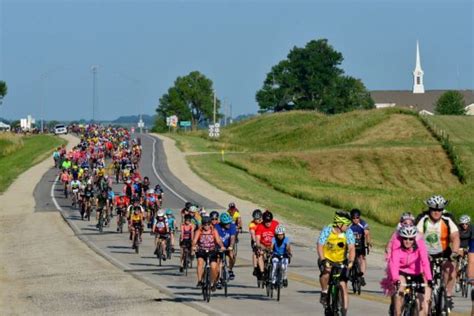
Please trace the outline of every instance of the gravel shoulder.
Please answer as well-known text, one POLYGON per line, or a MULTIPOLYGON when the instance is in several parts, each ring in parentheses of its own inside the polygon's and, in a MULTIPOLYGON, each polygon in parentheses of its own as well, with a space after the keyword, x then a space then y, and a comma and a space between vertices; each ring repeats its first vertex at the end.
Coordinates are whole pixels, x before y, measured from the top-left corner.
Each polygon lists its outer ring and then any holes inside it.
MULTIPOLYGON (((143 314, 200 315, 198 311, 184 304, 174 302, 162 293, 119 269, 98 255, 77 238, 58 212, 34 212, 35 206, 33 191, 38 181, 51 165, 51 160, 47 159, 21 175, 0 198, 0 222, 2 226, 0 233, 0 315, 7 315, 100 315, 132 315, 143 314)), ((71 136, 65 136, 70 146, 78 140, 71 136)))

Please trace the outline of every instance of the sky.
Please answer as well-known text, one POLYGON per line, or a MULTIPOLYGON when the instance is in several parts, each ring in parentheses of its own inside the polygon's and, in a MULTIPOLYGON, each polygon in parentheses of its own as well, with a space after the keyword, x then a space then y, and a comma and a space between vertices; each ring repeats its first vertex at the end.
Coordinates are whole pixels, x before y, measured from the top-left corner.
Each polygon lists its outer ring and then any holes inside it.
POLYGON ((123 115, 154 114, 160 98, 172 85, 176 78, 197 70, 212 80, 218 98, 232 105, 232 116, 258 112, 255 96, 271 67, 283 59, 294 46, 302 47, 310 40, 324 38, 345 57, 342 66, 346 74, 362 79, 369 90, 406 90, 412 88, 412 73, 415 63, 416 40, 420 42, 421 61, 424 72, 425 89, 474 89, 474 21, 474 2, 454 0, 368 0, 364 1, 340 0, 324 1, 274 0, 232 1, 228 0, 146 1, 94 0, 44 1, 0 0, 0 80, 6 80, 9 90, 0 109, 0 118, 17 119, 30 114, 37 118, 67 120, 88 119, 92 117, 93 81, 91 66, 97 65, 97 100, 96 119, 107 120, 123 115))

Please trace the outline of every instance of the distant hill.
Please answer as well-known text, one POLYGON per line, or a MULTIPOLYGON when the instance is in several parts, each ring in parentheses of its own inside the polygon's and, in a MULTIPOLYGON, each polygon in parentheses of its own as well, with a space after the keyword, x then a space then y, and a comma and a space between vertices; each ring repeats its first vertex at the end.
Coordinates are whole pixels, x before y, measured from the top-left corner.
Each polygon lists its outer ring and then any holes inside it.
MULTIPOLYGON (((132 115, 128 116, 121 116, 118 118, 112 121, 111 123, 120 124, 134 124, 138 123, 140 117, 137 115, 132 115)), ((153 126, 155 120, 155 116, 147 115, 142 115, 142 118, 146 126, 153 126)))
POLYGON ((5 124, 10 124, 10 121, 1 117, 0 118, 0 122, 7 123, 5 124))

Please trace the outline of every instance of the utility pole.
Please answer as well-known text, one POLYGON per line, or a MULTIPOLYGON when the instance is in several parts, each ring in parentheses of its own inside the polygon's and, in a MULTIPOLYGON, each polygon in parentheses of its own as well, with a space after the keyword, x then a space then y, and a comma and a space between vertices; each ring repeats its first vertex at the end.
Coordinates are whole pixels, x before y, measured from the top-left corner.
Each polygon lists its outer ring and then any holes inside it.
POLYGON ((214 95, 214 100, 213 115, 213 122, 215 126, 216 123, 216 95, 215 91, 213 91, 214 95))
POLYGON ((92 106, 92 123, 96 122, 95 121, 97 103, 98 99, 97 90, 97 68, 99 68, 95 65, 94 64, 91 68, 93 76, 93 87, 92 106))
POLYGON ((224 111, 224 126, 227 126, 227 121, 228 111, 228 107, 226 99, 224 99, 224 103, 223 107, 224 111))
POLYGON ((229 112, 230 123, 231 125, 233 121, 232 116, 232 103, 230 103, 229 106, 230 114, 229 112))

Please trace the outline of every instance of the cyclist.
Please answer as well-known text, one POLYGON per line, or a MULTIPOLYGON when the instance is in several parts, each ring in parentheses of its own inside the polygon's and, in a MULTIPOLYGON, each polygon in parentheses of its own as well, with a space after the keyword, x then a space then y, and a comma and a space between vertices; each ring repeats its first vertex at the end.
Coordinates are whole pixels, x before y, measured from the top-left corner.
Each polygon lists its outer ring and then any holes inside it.
POLYGON ((427 252, 424 249, 417 246, 418 242, 423 242, 423 240, 416 241, 417 234, 417 230, 416 226, 404 226, 398 231, 402 241, 401 247, 397 248, 392 251, 388 266, 388 270, 391 278, 398 289, 395 300, 395 307, 394 311, 396 316, 401 315, 401 311, 407 278, 411 279, 415 283, 423 284, 426 286, 415 289, 419 293, 418 298, 420 302, 418 311, 420 315, 426 315, 428 308, 428 303, 431 292, 427 284, 432 282, 432 275, 427 252))
POLYGON ((275 228, 275 236, 272 240, 272 248, 273 252, 272 259, 273 266, 272 273, 272 283, 275 284, 276 282, 276 277, 275 273, 281 256, 282 258, 282 274, 283 286, 286 287, 288 286, 287 273, 287 268, 289 263, 292 256, 290 242, 289 238, 284 235, 286 230, 284 226, 280 225, 275 228))
POLYGON ((211 219, 211 224, 215 227, 219 222, 219 212, 215 211, 211 211, 213 212, 210 212, 209 216, 211 219))
POLYGON ((157 255, 158 244, 161 243, 161 248, 162 252, 161 255, 163 260, 166 261, 167 256, 166 255, 166 241, 170 236, 170 230, 166 216, 164 211, 160 210, 157 214, 156 219, 155 217, 152 230, 155 234, 155 250, 154 254, 157 255))
POLYGON ((180 272, 184 272, 184 265, 183 267, 184 259, 184 249, 187 248, 191 253, 192 240, 193 242, 194 236, 194 227, 192 223, 191 222, 191 217, 188 213, 184 217, 184 224, 181 225, 180 248, 181 246, 182 251, 181 252, 181 261, 180 272))
MULTIPOLYGON (((96 214, 97 224, 96 226, 98 229, 99 225, 99 218, 101 211, 105 212, 106 215, 107 213, 107 207, 108 201, 107 192, 105 191, 101 191, 101 192, 97 197, 97 202, 98 206, 96 210, 96 214)), ((106 219, 105 226, 109 225, 106 219)))
POLYGON ((256 244, 258 249, 257 254, 257 266, 258 264, 257 279, 261 281, 264 275, 265 267, 265 261, 264 255, 271 253, 272 240, 275 234, 275 230, 279 223, 279 222, 273 219, 273 215, 270 211, 266 210, 262 215, 262 223, 258 225, 255 232, 256 244))
POLYGON ((355 239, 352 230, 348 229, 352 223, 351 218, 349 213, 344 211, 336 211, 332 224, 324 227, 321 232, 317 243, 318 265, 321 272, 320 277, 321 292, 320 303, 325 306, 327 301, 329 279, 332 267, 331 263, 343 264, 347 261, 347 266, 341 273, 340 285, 343 292, 343 315, 348 311, 348 289, 347 285, 348 277, 348 272, 352 267, 355 257, 355 239))
POLYGON ((350 213, 351 217, 352 223, 350 227, 353 233, 355 238, 356 260, 358 260, 360 268, 361 286, 365 286, 366 285, 364 277, 366 270, 366 247, 371 247, 371 240, 369 226, 365 221, 360 218, 362 212, 358 209, 352 209, 350 213))
POLYGON ((139 239, 141 243, 142 241, 142 236, 144 225, 143 213, 141 211, 139 206, 135 206, 134 208, 133 206, 133 212, 130 217, 130 221, 129 228, 131 235, 132 244, 135 237, 135 230, 137 229, 139 233, 139 239))
POLYGON ((189 213, 191 216, 191 220, 196 230, 200 227, 202 218, 201 217, 197 212, 198 210, 196 206, 191 206, 189 209, 189 213))
MULTIPOLYGON (((474 286, 474 238, 470 240, 469 248, 468 261, 468 278, 470 281, 472 286, 473 284, 474 286)), ((471 295, 471 300, 474 300, 474 299, 471 295)))
POLYGON ((193 251, 196 251, 196 256, 198 261, 197 266, 197 287, 201 287, 203 285, 202 280, 204 269, 205 260, 209 257, 211 276, 210 274, 211 282, 211 287, 212 291, 215 291, 218 274, 218 270, 216 246, 219 246, 221 251, 226 250, 221 240, 217 231, 212 227, 210 218, 206 216, 202 220, 202 226, 195 233, 193 241, 193 251))
POLYGON ((60 176, 60 179, 63 184, 64 188, 64 194, 67 199, 68 196, 68 187, 69 183, 71 180, 71 176, 69 170, 70 169, 63 169, 63 170, 60 176))
POLYGON ((72 203, 73 208, 77 202, 78 204, 79 198, 79 191, 81 186, 81 182, 79 180, 75 179, 76 180, 72 180, 70 186, 71 191, 74 197, 74 199, 72 203))
POLYGON ((235 203, 231 202, 232 203, 229 203, 227 212, 231 217, 236 226, 237 226, 238 232, 241 232, 242 230, 242 222, 239 210, 236 207, 235 203))
POLYGON ((192 205, 192 203, 191 202, 187 202, 186 201, 185 206, 180 212, 181 216, 181 222, 184 222, 184 216, 190 213, 190 211, 189 211, 192 205))
POLYGON ((155 192, 157 195, 160 207, 161 207, 163 198, 164 192, 162 188, 158 183, 155 187, 155 192))
POLYGON ((171 240, 170 246, 171 244, 171 252, 175 253, 174 252, 174 234, 176 230, 175 219, 174 215, 172 210, 168 208, 165 213, 167 218, 168 224, 170 231, 170 236, 171 240))
POLYGON ((254 269, 253 274, 255 276, 257 276, 258 272, 257 259, 257 254, 256 239, 255 232, 258 225, 262 223, 262 211, 259 209, 255 209, 252 214, 252 216, 253 220, 249 223, 248 229, 249 227, 249 232, 251 236, 252 261, 254 269))
MULTIPOLYGON (((222 213, 219 218, 220 222, 215 225, 215 230, 216 229, 221 239, 223 244, 226 249, 225 254, 228 258, 229 275, 229 279, 232 280, 235 278, 235 273, 234 275, 233 269, 235 262, 235 258, 233 250, 232 252, 234 246, 237 232, 237 228, 232 219, 228 213, 222 213)), ((219 259, 219 264, 221 263, 219 259)))
POLYGON ((453 220, 449 217, 444 215, 443 211, 448 203, 442 196, 435 195, 424 201, 429 209, 427 215, 422 216, 417 224, 417 229, 424 234, 424 239, 431 259, 440 258, 445 258, 442 268, 444 281, 446 285, 446 290, 448 298, 448 306, 451 311, 453 308, 453 302, 452 298, 453 290, 456 280, 456 276, 457 272, 454 266, 453 261, 457 258, 459 250, 459 231, 453 220))
MULTIPOLYGON (((468 255, 469 245, 470 240, 474 237, 474 227, 471 223, 471 219, 469 215, 462 215, 459 220, 458 226, 460 238, 460 248, 459 253, 461 259, 468 255)), ((458 261, 456 267, 458 275, 457 276, 458 281, 459 281, 461 265, 460 261, 458 261)), ((460 291, 459 283, 456 283, 456 291, 460 291)))
MULTIPOLYGON (((126 210, 128 207, 130 203, 130 201, 127 196, 126 197, 124 193, 120 193, 120 195, 115 197, 115 204, 117 215, 117 226, 121 225, 120 224, 120 221, 119 223, 121 216, 127 217, 126 216, 126 210)), ((120 230, 118 226, 117 229, 118 232, 120 230)))
POLYGON ((107 189, 107 214, 112 217, 113 217, 113 210, 115 195, 114 191, 113 191, 111 186, 110 185, 107 189))

